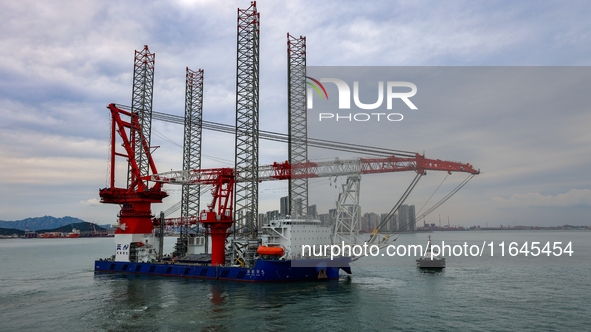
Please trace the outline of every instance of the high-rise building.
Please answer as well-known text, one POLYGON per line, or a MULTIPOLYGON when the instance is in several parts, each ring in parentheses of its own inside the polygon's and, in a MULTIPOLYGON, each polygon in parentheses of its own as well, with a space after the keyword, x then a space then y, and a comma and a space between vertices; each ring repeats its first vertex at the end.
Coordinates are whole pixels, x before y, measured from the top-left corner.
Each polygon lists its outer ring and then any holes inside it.
POLYGON ((409 208, 409 230, 411 231, 415 231, 416 227, 416 220, 415 211, 415 207, 414 205, 410 205, 409 208))
POLYGON ((317 207, 315 204, 313 205, 308 206, 307 217, 313 219, 318 219, 317 207))
POLYGON ((320 214, 319 213, 318 218, 320 221, 322 226, 327 226, 331 225, 330 222, 330 214, 320 214))
POLYGON ((329 221, 328 225, 334 225, 336 222, 337 213, 337 209, 329 209, 329 221))
POLYGON ((415 231, 415 205, 409 205, 411 206, 405 204, 400 206, 398 210, 399 231, 415 231))
POLYGON ((259 230, 262 229, 262 225, 266 224, 268 222, 267 217, 265 213, 259 213, 258 216, 258 224, 257 226, 259 230))
POLYGON ((392 232, 396 231, 396 225, 395 221, 396 217, 396 214, 392 215, 389 219, 385 220, 388 215, 388 213, 382 213, 380 217, 380 223, 385 221, 385 223, 381 230, 383 232, 392 232))
POLYGON ((398 231, 403 232, 408 231, 408 212, 407 205, 401 205, 398 210, 398 231))
POLYGON ((376 229, 380 222, 380 216, 377 214, 372 212, 370 213, 369 214, 369 220, 368 231, 372 231, 375 229, 376 229))
POLYGON ((369 213, 365 213, 361 219, 361 230, 370 232, 374 230, 379 224, 380 220, 380 216, 375 213, 371 212, 369 213))
POLYGON ((270 211, 266 212, 266 221, 268 221, 280 219, 280 214, 279 210, 272 210, 274 211, 270 211))
POLYGON ((391 232, 395 232, 398 231, 398 214, 396 213, 394 213, 391 218, 390 221, 390 230, 391 232))
POLYGON ((290 208, 289 207, 289 197, 287 196, 285 196, 280 198, 280 213, 283 218, 284 218, 288 215, 289 215, 290 208))
POLYGON ((363 231, 368 231, 369 227, 369 213, 365 213, 360 220, 360 230, 363 231))
MULTIPOLYGON (((235 222, 234 222, 233 226, 235 230, 236 233, 242 233, 242 225, 240 225, 235 222)), ((244 214, 244 211, 242 210, 240 210, 236 212, 236 220, 241 220, 244 214)))
MULTIPOLYGON (((302 211, 302 199, 300 198, 298 198, 294 200, 294 211, 302 211)), ((296 215, 298 216, 290 216, 293 218, 304 218, 307 216, 296 215)))

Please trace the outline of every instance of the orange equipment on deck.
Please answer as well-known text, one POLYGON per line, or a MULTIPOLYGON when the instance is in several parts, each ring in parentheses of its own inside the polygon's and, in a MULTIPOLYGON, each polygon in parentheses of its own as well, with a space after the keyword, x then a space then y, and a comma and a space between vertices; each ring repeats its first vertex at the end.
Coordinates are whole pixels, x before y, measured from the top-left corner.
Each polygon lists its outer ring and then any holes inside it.
POLYGON ((284 253, 284 249, 281 247, 270 247, 261 245, 261 246, 258 247, 257 252, 258 254, 263 255, 273 255, 282 256, 284 253))

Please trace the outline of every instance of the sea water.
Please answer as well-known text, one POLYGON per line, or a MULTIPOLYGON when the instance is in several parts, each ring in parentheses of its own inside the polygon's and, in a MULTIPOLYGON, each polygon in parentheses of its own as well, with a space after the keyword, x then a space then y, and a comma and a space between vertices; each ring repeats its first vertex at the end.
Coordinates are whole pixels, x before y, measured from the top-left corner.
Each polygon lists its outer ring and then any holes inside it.
MULTIPOLYGON (((415 267, 415 256, 389 257, 383 250, 377 257, 366 257, 352 263, 353 276, 343 274, 339 281, 256 284, 237 282, 112 274, 93 274, 94 259, 108 257, 114 253, 113 238, 43 239, 0 239, 0 331, 335 331, 524 331, 580 331, 589 329, 591 306, 591 231, 451 231, 445 232, 402 234, 393 245, 426 244, 428 235, 432 236, 433 244, 468 245, 486 246, 482 256, 446 256, 448 266, 443 272, 423 273, 415 267), (574 254, 529 256, 522 253, 512 257, 505 247, 505 257, 497 244, 516 242, 520 247, 526 242, 562 242, 562 248, 571 241, 574 254), (489 245, 492 241, 494 250, 491 258, 489 245)), ((175 238, 166 238, 166 249, 171 250, 175 238)))

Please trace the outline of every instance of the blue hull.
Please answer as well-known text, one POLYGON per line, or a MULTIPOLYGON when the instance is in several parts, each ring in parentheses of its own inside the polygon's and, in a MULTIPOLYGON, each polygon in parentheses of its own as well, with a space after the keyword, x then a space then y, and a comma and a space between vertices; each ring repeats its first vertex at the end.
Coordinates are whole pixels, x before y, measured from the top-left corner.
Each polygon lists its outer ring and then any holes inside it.
MULTIPOLYGON (((211 266, 193 265, 178 263, 174 264, 154 263, 140 263, 105 261, 101 260, 95 261, 94 273, 122 273, 191 278, 254 282, 284 282, 289 281, 334 280, 339 279, 339 269, 351 274, 349 264, 350 258, 341 258, 337 261, 328 261, 331 265, 327 267, 327 261, 318 260, 317 266, 297 267, 292 267, 292 261, 266 260, 258 259, 253 269, 237 267, 211 266)), ((310 265, 309 259, 306 264, 310 265)))

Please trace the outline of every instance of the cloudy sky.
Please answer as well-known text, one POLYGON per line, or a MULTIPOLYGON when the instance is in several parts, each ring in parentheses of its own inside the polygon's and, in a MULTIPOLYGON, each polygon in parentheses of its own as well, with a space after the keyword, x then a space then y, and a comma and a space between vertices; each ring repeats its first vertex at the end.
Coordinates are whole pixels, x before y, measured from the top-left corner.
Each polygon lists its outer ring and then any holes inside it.
MULTIPOLYGON (((134 52, 146 45, 156 54, 154 111, 183 115, 185 67, 205 69, 204 119, 233 125, 235 112, 236 8, 248 8, 250 1, 2 1, 0 15, 0 221, 47 215, 68 215, 99 223, 114 223, 118 207, 98 204, 98 189, 106 186, 108 165, 109 114, 105 107, 110 101, 130 105, 134 52)), ((473 1, 381 1, 367 2, 339 1, 260 1, 256 3, 261 16, 261 42, 260 121, 262 130, 286 132, 286 32, 307 37, 308 66, 591 66, 591 3, 584 1, 555 2, 473 1)), ((427 157, 468 162, 484 171, 427 220, 434 223, 438 213, 453 224, 526 225, 591 224, 590 130, 591 114, 584 98, 571 105, 560 100, 537 114, 535 103, 519 108, 492 109, 485 93, 471 109, 471 114, 452 112, 460 97, 451 95, 446 110, 435 114, 434 108, 419 108, 420 116, 408 116, 395 128, 359 126, 321 131, 325 138, 355 143, 365 138, 365 144, 424 153, 427 157), (371 132, 376 135, 352 135, 371 132)), ((386 213, 413 177, 411 173, 364 177, 362 184, 362 210, 386 213)), ((160 171, 182 168, 182 126, 155 121, 152 143, 160 146, 154 156, 160 171)), ((233 136, 204 131, 203 167, 227 166, 233 164, 233 136)), ((333 179, 311 180, 311 201, 319 203, 319 212, 326 212, 337 194, 333 179)), ((446 174, 428 174, 407 202, 421 208, 446 174)), ((285 183, 261 183, 261 211, 279 208, 279 197, 286 194, 285 183)), ((562 69, 562 81, 553 83, 555 87, 586 92, 577 82, 589 82, 588 69, 582 68, 577 75, 562 69)), ((286 145, 261 141, 261 164, 287 159, 286 145)), ((430 203, 437 200, 465 177, 461 173, 449 177, 430 203)), ((168 187, 172 196, 154 211, 163 210, 180 200, 179 188, 168 187)), ((311 151, 311 155, 324 158, 354 157, 330 151, 311 151)), ((472 89, 472 94, 484 94, 482 90, 472 89)), ((521 83, 539 76, 527 76, 521 83)))

